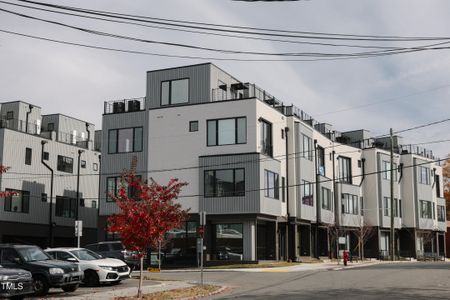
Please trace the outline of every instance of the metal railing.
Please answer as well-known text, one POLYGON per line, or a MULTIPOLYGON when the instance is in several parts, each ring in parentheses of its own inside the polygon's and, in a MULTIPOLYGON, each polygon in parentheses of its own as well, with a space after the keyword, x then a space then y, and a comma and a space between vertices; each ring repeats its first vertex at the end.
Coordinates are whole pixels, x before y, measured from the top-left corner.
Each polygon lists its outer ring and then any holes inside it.
POLYGON ((425 149, 425 148, 409 144, 410 145, 399 145, 399 150, 400 154, 415 154, 426 158, 433 159, 433 160, 436 159, 431 150, 425 149))
POLYGON ((134 98, 104 102, 104 114, 114 114, 119 113, 132 112, 141 111, 145 109, 145 97, 142 97, 138 98, 134 98))
POLYGON ((40 125, 35 124, 33 123, 29 123, 27 124, 24 120, 14 119, 7 119, 3 118, 1 119, 0 120, 0 128, 5 128, 31 134, 39 134, 41 129, 40 125))

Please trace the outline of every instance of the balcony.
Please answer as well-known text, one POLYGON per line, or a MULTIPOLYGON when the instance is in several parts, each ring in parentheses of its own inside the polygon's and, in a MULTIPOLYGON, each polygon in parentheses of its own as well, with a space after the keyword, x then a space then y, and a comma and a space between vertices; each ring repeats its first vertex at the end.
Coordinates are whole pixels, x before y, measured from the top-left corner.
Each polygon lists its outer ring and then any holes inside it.
POLYGON ((417 146, 413 145, 409 144, 411 145, 399 145, 399 153, 402 154, 413 154, 421 156, 425 158, 431 159, 435 160, 437 158, 432 154, 434 153, 430 150, 417 146))
POLYGON ((212 90, 212 102, 221 101, 247 99, 256 98, 261 101, 266 103, 271 106, 278 107, 284 106, 283 103, 270 94, 265 91, 254 84, 246 83, 238 83, 227 86, 228 85, 223 85, 216 89, 212 90))
POLYGON ((119 100, 109 101, 104 103, 104 114, 114 114, 130 112, 134 112, 141 111, 145 110, 145 97, 141 97, 139 98, 135 98, 119 100))
POLYGON ((14 119, 0 119, 0 128, 5 128, 9 129, 26 133, 33 134, 35 135, 40 133, 40 125, 38 125, 33 123, 29 123, 27 124, 24 120, 14 119))

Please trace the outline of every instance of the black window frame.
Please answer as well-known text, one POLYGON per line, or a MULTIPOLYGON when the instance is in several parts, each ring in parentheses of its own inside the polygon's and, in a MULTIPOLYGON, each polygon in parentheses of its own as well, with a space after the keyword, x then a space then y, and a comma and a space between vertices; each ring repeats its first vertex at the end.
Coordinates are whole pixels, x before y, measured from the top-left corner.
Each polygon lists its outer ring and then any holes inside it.
POLYGON ((341 210, 342 214, 360 215, 359 201, 360 203, 360 197, 356 195, 348 193, 342 193, 341 196, 341 210))
POLYGON ((47 131, 54 131, 55 129, 55 123, 51 122, 47 124, 47 131))
POLYGON ((259 119, 260 125, 260 145, 261 149, 260 153, 264 155, 266 155, 270 157, 273 157, 273 124, 270 122, 262 118, 259 119), (266 136, 268 137, 266 142, 266 136), (268 133, 267 135, 264 133, 268 133))
POLYGON ((190 103, 190 79, 189 77, 185 77, 185 78, 174 79, 168 80, 164 80, 160 82, 160 106, 164 107, 166 106, 181 105, 185 105, 186 103, 190 103), (183 80, 187 80, 188 82, 187 101, 185 102, 178 103, 172 104, 172 83, 176 81, 181 81, 183 80), (163 98, 162 100, 163 95, 162 91, 163 83, 164 83, 169 81, 168 102, 167 104, 163 104, 163 98))
POLYGON ((419 184, 430 185, 431 183, 431 177, 430 172, 431 172, 430 168, 422 166, 419 166, 418 171, 419 171, 418 178, 419 184), (425 174, 422 172, 425 171, 425 174), (425 177, 423 176, 424 174, 425 176, 425 177))
POLYGON ((21 198, 20 200, 21 202, 21 209, 20 211, 16 210, 18 211, 13 210, 12 203, 12 197, 18 197, 18 195, 10 195, 4 198, 4 211, 6 212, 21 213, 27 214, 29 213, 30 203, 30 193, 29 191, 25 191, 14 189, 6 188, 5 191, 8 192, 13 192, 18 193, 21 198))
POLYGON ((14 111, 8 111, 6 114, 6 120, 13 120, 14 118, 14 111))
POLYGON ((63 196, 56 196, 55 201, 55 216, 58 217, 75 219, 76 215, 77 205, 77 199, 75 198, 63 196))
POLYGON ((352 161, 350 157, 341 156, 340 155, 338 159, 339 161, 339 182, 350 184, 352 184, 353 183, 352 178, 352 161), (345 173, 343 167, 343 162, 346 162, 346 166, 348 162, 348 174, 343 174, 345 173))
POLYGON ((240 116, 236 117, 231 117, 215 119, 207 119, 206 122, 206 143, 207 147, 216 147, 220 146, 237 145, 247 144, 247 140, 248 136, 247 131, 247 117, 245 116, 240 116), (234 143, 220 144, 219 143, 219 121, 223 121, 225 120, 234 120, 235 122, 234 143), (245 134, 245 138, 243 142, 239 142, 239 128, 238 123, 239 125, 239 119, 244 119, 245 125, 245 131, 244 129, 245 134), (209 137, 209 127, 210 122, 214 122, 215 124, 215 142, 214 144, 210 144, 209 137))
MULTIPOLYGON (((106 178, 106 192, 105 190, 106 198, 106 202, 114 202, 114 199, 109 195, 108 184, 110 179, 114 180, 114 192, 113 194, 116 198, 119 190, 119 185, 122 178, 121 176, 110 176, 106 178)), ((129 198, 135 197, 136 191, 134 191, 132 187, 128 186, 127 187, 127 194, 129 198)), ((136 179, 140 180, 142 179, 141 175, 135 175, 136 179)), ((124 178, 125 182, 127 181, 124 178)))
POLYGON ((325 187, 321 187, 321 198, 322 206, 321 204, 322 209, 330 211, 333 211, 333 194, 331 191, 331 189, 325 187), (325 202, 325 195, 327 195, 327 202, 325 202))
POLYGON ((305 181, 307 180, 302 180, 302 184, 301 185, 302 187, 301 192, 302 190, 301 199, 301 204, 304 205, 310 206, 314 206, 314 197, 313 182, 305 181), (306 187, 308 187, 309 192, 307 195, 306 191, 306 187))
POLYGON ((98 163, 94 162, 93 165, 93 171, 98 171, 98 165, 99 167, 98 163))
POLYGON ((42 156, 43 160, 44 160, 48 161, 49 159, 49 152, 45 152, 45 150, 42 154, 42 156))
POLYGON ((46 202, 48 201, 48 197, 47 193, 41 193, 41 202, 47 203, 46 202))
POLYGON ((445 222, 446 220, 446 215, 445 206, 443 205, 437 205, 437 221, 440 222, 445 222))
POLYGON ((25 150, 25 165, 31 165, 32 163, 32 148, 30 148, 26 147, 25 150))
POLYGON ((313 160, 313 145, 312 138, 305 134, 301 134, 302 138, 302 150, 301 157, 311 161, 313 160), (308 150, 305 150, 305 138, 308 146, 308 150))
POLYGON ((85 169, 87 165, 86 160, 80 160, 80 168, 84 168, 85 169))
POLYGON ((110 129, 108 131, 108 141, 107 145, 108 149, 108 154, 118 154, 129 153, 142 152, 144 147, 144 134, 143 127, 141 126, 137 126, 135 127, 129 127, 110 129), (119 131, 122 130, 128 130, 126 129, 131 129, 133 130, 132 145, 132 150, 130 151, 118 152, 119 147, 119 131), (136 150, 136 131, 137 129, 141 129, 141 145, 140 150, 136 150), (115 149, 111 149, 110 139, 111 135, 110 134, 115 131, 115 149))
POLYGON ((71 157, 60 155, 58 155, 57 158, 57 170, 62 172, 69 173, 73 173, 73 160, 75 160, 71 157), (63 160, 69 160, 72 162, 70 163, 66 162, 63 160), (70 170, 69 172, 69 168, 67 166, 71 165, 70 170), (60 164, 64 164, 64 166, 62 165, 60 164))
POLYGON ((264 197, 272 199, 279 200, 280 196, 279 194, 280 184, 280 178, 279 174, 270 170, 264 169, 264 197), (274 185, 273 188, 269 186, 269 176, 272 176, 274 185), (273 189, 273 197, 271 192, 273 189))
POLYGON ((326 174, 325 157, 325 148, 321 147, 322 146, 317 146, 317 156, 318 170, 318 174, 320 174, 321 176, 325 176, 326 174), (320 169, 322 166, 323 168, 323 173, 321 175, 320 169))
POLYGON ((189 132, 198 132, 199 130, 199 121, 197 120, 193 120, 195 121, 190 121, 189 124, 189 132))
POLYGON ((245 175, 245 168, 229 168, 225 169, 221 169, 205 170, 204 173, 203 181, 204 193, 204 198, 216 198, 239 197, 244 197, 245 195, 246 178, 245 175), (217 190, 217 177, 216 172, 219 171, 231 171, 229 170, 233 171, 233 185, 235 190, 228 194, 224 195, 218 195, 217 190), (213 190, 212 194, 208 194, 207 192, 207 188, 206 181, 205 179, 208 172, 212 172, 214 173, 213 178, 214 179, 213 186, 213 190), (243 190, 238 190, 237 187, 238 185, 236 181, 236 172, 237 170, 241 171, 242 169, 243 179, 243 190))

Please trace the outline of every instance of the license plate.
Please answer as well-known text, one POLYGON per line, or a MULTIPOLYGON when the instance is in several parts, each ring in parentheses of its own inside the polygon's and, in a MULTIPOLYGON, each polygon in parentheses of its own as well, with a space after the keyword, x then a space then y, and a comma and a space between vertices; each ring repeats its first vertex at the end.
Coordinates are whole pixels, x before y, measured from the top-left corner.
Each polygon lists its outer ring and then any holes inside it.
POLYGON ((71 281, 79 281, 80 279, 80 277, 78 276, 73 276, 71 279, 71 281))

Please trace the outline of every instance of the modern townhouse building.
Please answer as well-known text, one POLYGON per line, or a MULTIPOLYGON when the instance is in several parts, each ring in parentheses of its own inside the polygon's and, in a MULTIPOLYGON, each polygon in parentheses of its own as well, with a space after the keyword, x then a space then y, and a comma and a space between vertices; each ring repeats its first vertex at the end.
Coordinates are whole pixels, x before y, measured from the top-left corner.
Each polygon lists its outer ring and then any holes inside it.
MULTIPOLYGON (((341 133, 332 129, 330 124, 316 122, 313 118, 293 105, 286 105, 256 85, 242 82, 213 64, 207 63, 147 72, 147 95, 143 98, 105 102, 102 136, 102 172, 100 182, 99 239, 118 239, 117 234, 105 231, 107 217, 117 211, 116 205, 108 195, 117 193, 122 170, 130 169, 131 161, 136 160, 136 173, 144 179, 151 178, 163 184, 171 178, 177 178, 188 183, 178 200, 184 208, 190 208, 190 218, 183 227, 168 234, 168 241, 165 250, 165 262, 194 262, 196 258, 196 242, 199 211, 207 212, 205 243, 207 261, 228 260, 252 261, 263 260, 298 260, 304 257, 333 256, 338 246, 338 236, 345 238, 347 250, 357 251, 359 231, 365 226, 377 227, 375 237, 367 243, 374 250, 365 252, 374 257, 389 249, 387 244, 390 219, 382 205, 390 205, 386 197, 390 197, 389 180, 382 171, 391 168, 386 164, 388 152, 373 142, 355 143, 368 138, 368 132, 360 131, 341 133)), ((396 183, 395 192, 398 205, 403 206, 403 199, 401 183, 396 183)), ((396 218, 397 232, 403 227, 401 215, 396 218)), ((396 153, 395 164, 400 165, 402 156, 396 153)))
POLYGON ((0 164, 11 168, 0 176, 0 190, 15 192, 16 194, 0 200, 0 242, 27 243, 37 244, 42 247, 55 246, 75 246, 76 242, 74 225, 77 214, 83 222, 83 234, 81 244, 97 241, 98 187, 100 168, 100 152, 94 149, 94 125, 62 114, 42 115, 40 107, 21 101, 0 103, 0 164), (79 202, 77 205, 77 183, 79 183, 79 202), (78 160, 80 168, 78 173, 78 160))

